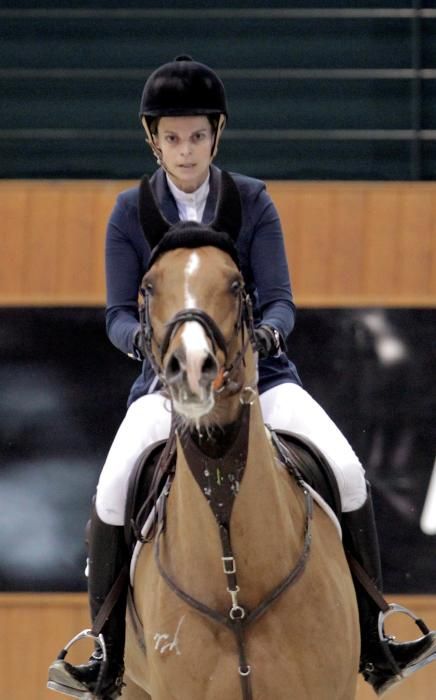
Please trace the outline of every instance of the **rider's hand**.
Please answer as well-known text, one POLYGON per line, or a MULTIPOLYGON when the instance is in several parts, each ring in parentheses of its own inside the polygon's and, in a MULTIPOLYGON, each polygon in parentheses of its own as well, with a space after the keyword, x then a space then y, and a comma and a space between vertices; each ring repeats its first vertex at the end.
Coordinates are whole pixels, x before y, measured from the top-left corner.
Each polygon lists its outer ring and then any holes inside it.
POLYGON ((260 359, 261 358, 265 358, 277 355, 282 351, 282 345, 280 335, 277 330, 266 324, 262 324, 255 329, 255 335, 256 343, 260 359))

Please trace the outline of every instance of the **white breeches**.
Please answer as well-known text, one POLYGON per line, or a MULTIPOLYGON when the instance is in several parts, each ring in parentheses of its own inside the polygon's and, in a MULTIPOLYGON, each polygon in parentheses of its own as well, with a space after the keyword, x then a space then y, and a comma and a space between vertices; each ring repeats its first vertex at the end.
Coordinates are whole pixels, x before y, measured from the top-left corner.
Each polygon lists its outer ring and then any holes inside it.
MULTIPOLYGON (((366 486, 363 468, 348 441, 318 403, 301 387, 292 383, 284 383, 265 392, 260 397, 264 421, 274 429, 284 429, 308 438, 322 452, 329 462, 336 477, 343 511, 352 511, 360 507, 366 499, 366 486)), ((158 392, 138 398, 129 408, 110 449, 97 486, 96 509, 101 520, 111 525, 123 525, 129 476, 140 454, 154 442, 169 437, 171 418, 168 402, 158 392)))

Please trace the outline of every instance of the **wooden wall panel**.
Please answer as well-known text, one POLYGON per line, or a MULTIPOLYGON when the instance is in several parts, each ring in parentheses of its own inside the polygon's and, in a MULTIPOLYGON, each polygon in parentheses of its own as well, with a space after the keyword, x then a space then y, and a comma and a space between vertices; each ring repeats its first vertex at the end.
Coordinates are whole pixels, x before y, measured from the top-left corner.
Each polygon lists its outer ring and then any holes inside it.
MULTIPOLYGON (((332 197, 334 221, 331 230, 328 265, 330 270, 328 291, 334 296, 343 295, 353 297, 359 296, 363 286, 363 267, 362 263, 364 250, 364 229, 366 208, 365 193, 360 189, 347 189, 343 191, 336 191, 332 197)), ((312 254, 317 254, 315 249, 312 254)))
POLYGON ((387 294, 391 289, 394 296, 399 293, 397 281, 397 257, 399 253, 398 237, 397 233, 400 216, 399 204, 400 198, 398 191, 391 188, 381 188, 369 193, 367 203, 367 210, 365 220, 365 249, 364 272, 364 294, 371 294, 372 290, 382 294, 387 294))
POLYGON ((51 296, 56 296, 58 277, 58 267, 61 250, 61 238, 59 234, 62 214, 60 190, 46 187, 37 193, 28 194, 26 223, 22 237, 24 244, 22 251, 22 274, 20 282, 21 293, 26 294, 26 288, 33 291, 38 290, 42 295, 51 296))
POLYGON ((406 288, 413 290, 419 295, 430 287, 431 258, 431 238, 433 226, 432 198, 429 192, 419 192, 413 190, 405 193, 400 208, 401 214, 399 242, 400 248, 398 259, 400 266, 399 289, 406 288), (416 245, 418 240, 421 245, 416 245))
MULTIPOLYGON (((434 306, 436 299, 436 183, 282 182, 273 181, 267 185, 281 215, 296 300, 299 306, 340 306, 371 305, 434 306)), ((17 181, 0 181, 0 221, 1 253, 0 260, 0 303, 4 305, 53 304, 99 305, 104 303, 104 243, 106 223, 118 192, 134 183, 124 181, 17 181)))
POLYGON ((417 183, 271 182, 268 187, 282 218, 287 252, 297 304, 301 306, 363 305, 406 306, 434 306, 436 299, 436 186, 432 183, 417 183))
POLYGON ((0 264, 0 279, 1 299, 7 302, 10 296, 22 296, 22 281, 24 277, 24 258, 26 217, 28 213, 28 194, 26 188, 20 188, 14 191, 7 187, 0 187, 0 228, 1 245, 0 264))
POLYGON ((6 181, 0 184, 0 235, 5 253, 0 258, 0 303, 7 305, 71 305, 98 305, 104 303, 104 243, 106 223, 118 194, 127 184, 118 182, 76 181, 6 181))
MULTIPOLYGON (((0 594, 0 698, 7 700, 42 700, 63 697, 46 689, 47 671, 48 664, 54 659, 63 645, 79 631, 89 626, 86 598, 84 595, 70 594, 59 595, 43 594, 0 594)), ((72 659, 79 661, 76 652, 72 659)), ((81 650, 87 654, 89 646, 81 650)))
MULTIPOLYGON (((0 594, 0 697, 5 700, 53 700, 64 697, 45 688, 48 665, 55 657, 62 646, 79 631, 89 625, 86 596, 82 594, 0 594)), ((436 662, 408 679, 388 696, 394 700, 433 700, 436 683, 436 662)), ((396 596, 395 601, 410 607, 425 619, 428 624, 436 629, 436 596, 396 596)), ((399 616, 396 629, 388 630, 397 634, 399 639, 415 632, 415 627, 410 628, 406 617, 399 616)), ((360 681, 356 700, 373 700, 375 696, 368 685, 360 681)), ((83 661, 90 649, 83 645, 72 649, 69 659, 74 662, 83 661)))

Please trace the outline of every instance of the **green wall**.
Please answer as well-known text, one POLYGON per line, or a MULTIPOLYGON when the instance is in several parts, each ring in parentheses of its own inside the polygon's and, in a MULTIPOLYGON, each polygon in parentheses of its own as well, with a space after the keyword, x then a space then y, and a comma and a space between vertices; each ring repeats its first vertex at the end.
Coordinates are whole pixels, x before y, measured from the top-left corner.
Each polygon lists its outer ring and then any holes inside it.
POLYGON ((231 117, 218 158, 218 165, 267 179, 433 179, 436 171, 436 12, 431 2, 396 1, 372 2, 276 2, 273 9, 268 1, 168 2, 160 10, 156 2, 54 2, 10 2, 0 7, 0 160, 2 177, 135 178, 154 166, 145 146, 137 115, 139 100, 145 78, 154 67, 184 52, 220 71, 227 87, 231 117))

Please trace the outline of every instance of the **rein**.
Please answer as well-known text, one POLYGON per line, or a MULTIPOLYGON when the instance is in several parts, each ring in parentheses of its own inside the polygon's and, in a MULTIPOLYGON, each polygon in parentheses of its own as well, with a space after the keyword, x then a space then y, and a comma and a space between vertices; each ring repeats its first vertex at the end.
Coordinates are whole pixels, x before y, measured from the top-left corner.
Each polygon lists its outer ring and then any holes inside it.
MULTIPOLYGON (((297 562, 290 572, 279 583, 253 610, 247 610, 239 602, 240 589, 237 578, 237 566, 230 539, 230 518, 233 501, 215 503, 205 487, 201 489, 208 499, 218 524, 222 550, 222 567, 227 580, 227 591, 231 599, 231 605, 227 615, 206 605, 183 590, 163 566, 160 556, 160 540, 165 528, 165 513, 162 507, 158 515, 158 527, 154 545, 154 557, 159 573, 172 591, 188 605, 211 620, 226 627, 234 634, 238 650, 239 662, 238 670, 240 678, 243 700, 252 700, 251 667, 248 662, 246 651, 245 633, 248 626, 258 620, 285 591, 300 578, 304 571, 309 557, 312 537, 311 529, 313 512, 313 503, 311 494, 307 489, 289 452, 283 446, 279 451, 287 469, 303 492, 305 503, 305 515, 303 547, 297 562)), ((234 470, 241 479, 247 454, 250 407, 252 400, 247 398, 243 403, 241 414, 239 433, 232 451, 238 455, 234 470)), ((198 482, 198 474, 210 475, 203 464, 194 464, 189 465, 198 482)), ((189 457, 195 459, 195 450, 189 449, 189 457)), ((232 493, 236 498, 237 488, 232 493)))

